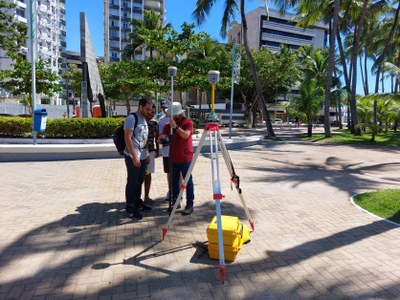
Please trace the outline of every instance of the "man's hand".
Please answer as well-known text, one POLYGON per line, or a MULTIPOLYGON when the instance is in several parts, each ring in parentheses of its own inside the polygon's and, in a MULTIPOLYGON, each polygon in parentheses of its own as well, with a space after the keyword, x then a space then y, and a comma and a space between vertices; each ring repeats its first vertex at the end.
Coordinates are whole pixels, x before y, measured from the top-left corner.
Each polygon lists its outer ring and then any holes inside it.
POLYGON ((132 158, 133 163, 135 167, 141 167, 141 163, 140 159, 136 156, 138 155, 133 155, 132 158))
POLYGON ((165 140, 167 136, 168 135, 162 134, 160 134, 157 140, 158 143, 162 143, 162 140, 165 140))

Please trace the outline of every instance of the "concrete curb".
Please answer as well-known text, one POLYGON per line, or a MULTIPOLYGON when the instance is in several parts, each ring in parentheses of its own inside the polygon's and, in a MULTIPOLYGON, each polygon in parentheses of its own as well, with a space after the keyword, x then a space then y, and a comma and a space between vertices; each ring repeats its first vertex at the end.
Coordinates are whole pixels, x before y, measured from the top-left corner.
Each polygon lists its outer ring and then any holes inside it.
POLYGON ((382 220, 389 223, 393 225, 399 226, 400 228, 400 224, 397 223, 383 218, 376 215, 364 209, 358 205, 354 202, 354 197, 363 193, 358 193, 360 194, 356 194, 350 197, 350 202, 357 208, 363 212, 369 215, 373 216, 378 219, 382 220))
MULTIPOLYGON (((88 159, 113 158, 118 158, 122 157, 117 152, 114 145, 110 139, 104 140, 46 140, 46 144, 42 142, 45 140, 38 141, 37 145, 24 143, 0 144, 0 162, 31 161, 42 161, 65 160, 88 159)), ((235 137, 231 139, 223 138, 224 143, 227 149, 230 150, 241 148, 257 144, 262 140, 262 136, 251 136, 249 137, 235 137)), ((209 152, 209 141, 206 139, 201 152, 205 153, 209 152)), ((199 141, 196 134, 193 141, 195 151, 199 141)), ((28 141, 32 144, 32 139, 28 141)))

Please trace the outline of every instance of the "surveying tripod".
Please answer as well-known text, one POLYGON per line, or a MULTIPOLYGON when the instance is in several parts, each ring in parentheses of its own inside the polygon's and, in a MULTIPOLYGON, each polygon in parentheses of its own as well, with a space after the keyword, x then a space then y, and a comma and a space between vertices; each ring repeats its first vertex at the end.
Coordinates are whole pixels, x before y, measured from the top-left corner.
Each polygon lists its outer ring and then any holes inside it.
POLYGON ((212 172, 213 194, 213 198, 216 204, 217 228, 218 233, 219 265, 222 284, 224 282, 226 271, 224 256, 221 209, 220 201, 223 197, 220 184, 219 159, 219 148, 220 148, 231 178, 231 183, 233 183, 238 193, 247 218, 251 226, 252 230, 254 230, 254 221, 251 217, 242 195, 240 184, 239 176, 236 175, 232 162, 221 136, 218 123, 207 123, 201 137, 193 159, 190 165, 187 173, 185 177, 178 196, 170 214, 167 224, 162 227, 162 238, 164 238, 171 223, 177 208, 181 200, 184 189, 185 190, 194 166, 199 155, 207 135, 209 136, 211 167, 212 172))

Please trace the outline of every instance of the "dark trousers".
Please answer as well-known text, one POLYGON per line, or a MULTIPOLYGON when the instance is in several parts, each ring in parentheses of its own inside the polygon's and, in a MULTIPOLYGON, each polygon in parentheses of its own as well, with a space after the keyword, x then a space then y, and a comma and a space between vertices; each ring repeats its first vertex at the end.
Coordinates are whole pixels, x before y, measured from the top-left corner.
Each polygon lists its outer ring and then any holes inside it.
MULTIPOLYGON (((172 163, 172 179, 173 195, 173 199, 176 200, 179 194, 180 190, 180 185, 179 177, 180 179, 180 174, 181 172, 184 180, 189 169, 191 162, 186 162, 188 163, 172 163)), ((187 203, 188 206, 193 206, 194 198, 194 187, 193 183, 192 176, 190 176, 186 189, 187 203)))
POLYGON ((135 167, 133 163, 132 158, 125 156, 125 163, 127 170, 127 181, 125 189, 126 207, 127 211, 131 212, 133 210, 137 210, 142 207, 141 194, 141 190, 144 179, 146 167, 146 160, 141 160, 141 167, 135 167))

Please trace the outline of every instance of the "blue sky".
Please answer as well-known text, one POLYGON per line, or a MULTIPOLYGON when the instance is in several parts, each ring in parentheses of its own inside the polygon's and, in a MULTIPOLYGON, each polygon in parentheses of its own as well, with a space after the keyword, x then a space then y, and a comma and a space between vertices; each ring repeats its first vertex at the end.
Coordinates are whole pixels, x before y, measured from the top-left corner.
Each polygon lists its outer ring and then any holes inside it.
MULTIPOLYGON (((80 51, 79 22, 79 13, 83 11, 86 15, 91 35, 94 50, 96 55, 100 56, 104 55, 103 37, 104 33, 103 24, 103 0, 66 0, 67 44, 67 50, 72 51, 80 51)), ((196 0, 165 0, 166 8, 167 23, 171 23, 176 30, 180 32, 180 27, 184 22, 191 23, 195 23, 191 16, 196 6, 196 0)), ((197 27, 195 31, 204 31, 209 33, 211 37, 219 41, 223 41, 219 34, 221 23, 223 9, 222 5, 224 1, 219 0, 214 6, 205 23, 201 27, 197 27)), ((264 1, 257 0, 246 1, 246 12, 250 11, 263 4, 264 1)), ((359 73, 359 78, 357 86, 357 92, 363 94, 361 83, 361 76, 359 73)), ((375 79, 370 76, 369 79, 371 88, 375 83, 375 79)), ((385 84, 386 88, 386 92, 390 90, 389 85, 385 84)))
MULTIPOLYGON (((79 13, 83 11, 86 15, 95 53, 99 56, 104 55, 103 36, 104 32, 103 27, 103 0, 66 0, 67 44, 67 50, 76 51, 80 51, 79 22, 79 13)), ((193 23, 192 14, 195 8, 196 0, 165 0, 166 8, 167 23, 171 23, 176 30, 180 32, 180 27, 184 22, 193 23)), ((223 1, 219 0, 215 5, 205 23, 200 27, 196 28, 196 31, 204 31, 209 33, 211 37, 219 41, 223 41, 219 34, 223 8, 222 5, 223 1)), ((258 0, 248 1, 246 10, 249 11, 261 5, 263 1, 258 0)))

